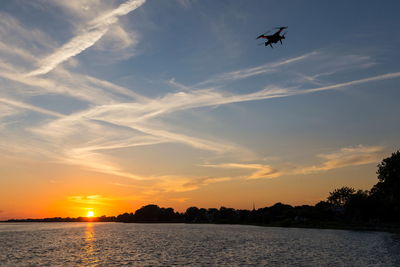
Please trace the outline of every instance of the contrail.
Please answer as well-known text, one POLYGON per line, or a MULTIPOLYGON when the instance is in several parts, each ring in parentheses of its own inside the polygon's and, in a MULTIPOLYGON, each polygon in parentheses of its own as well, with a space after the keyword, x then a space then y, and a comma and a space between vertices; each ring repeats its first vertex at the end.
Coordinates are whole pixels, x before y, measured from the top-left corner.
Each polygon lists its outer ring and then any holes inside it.
POLYGON ((27 74, 29 76, 35 76, 45 74, 53 70, 56 66, 92 46, 99 40, 101 39, 108 30, 110 26, 118 21, 118 17, 125 15, 129 13, 144 4, 146 0, 129 0, 121 5, 117 8, 109 12, 90 22, 88 27, 82 31, 82 33, 76 36, 57 50, 52 54, 43 59, 38 69, 32 71, 27 74))
POLYGON ((299 93, 303 94, 316 92, 330 90, 344 87, 354 85, 361 84, 374 81, 378 81, 383 80, 396 78, 400 77, 400 72, 395 72, 393 73, 389 73, 375 76, 367 78, 356 80, 351 81, 327 86, 316 88, 304 90, 299 93))
POLYGON ((40 113, 51 116, 60 118, 65 117, 64 115, 59 113, 48 110, 38 107, 32 105, 17 101, 3 98, 0 98, 0 102, 10 105, 20 108, 26 109, 40 113))

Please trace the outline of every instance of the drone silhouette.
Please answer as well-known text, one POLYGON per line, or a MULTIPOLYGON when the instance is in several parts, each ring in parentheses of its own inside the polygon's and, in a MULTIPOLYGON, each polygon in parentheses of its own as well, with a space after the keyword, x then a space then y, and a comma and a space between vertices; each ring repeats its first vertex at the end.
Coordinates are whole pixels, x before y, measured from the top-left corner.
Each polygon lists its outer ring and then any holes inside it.
POLYGON ((287 32, 288 31, 284 32, 281 36, 282 31, 288 28, 289 27, 286 26, 282 27, 278 27, 274 28, 279 30, 274 33, 275 34, 269 35, 265 35, 271 31, 268 31, 258 36, 256 39, 258 39, 262 38, 268 40, 264 43, 265 45, 266 46, 270 45, 272 49, 273 48, 272 44, 274 44, 278 42, 279 41, 283 45, 282 40, 285 39, 285 36, 287 32))

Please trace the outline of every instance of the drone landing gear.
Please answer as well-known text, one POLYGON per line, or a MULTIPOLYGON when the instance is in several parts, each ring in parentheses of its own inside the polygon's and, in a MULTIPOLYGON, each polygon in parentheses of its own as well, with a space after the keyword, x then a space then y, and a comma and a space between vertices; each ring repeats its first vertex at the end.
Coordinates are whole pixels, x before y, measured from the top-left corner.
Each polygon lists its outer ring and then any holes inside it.
POLYGON ((270 48, 273 48, 272 44, 267 42, 265 42, 265 46, 269 46, 268 45, 272 47, 270 48))

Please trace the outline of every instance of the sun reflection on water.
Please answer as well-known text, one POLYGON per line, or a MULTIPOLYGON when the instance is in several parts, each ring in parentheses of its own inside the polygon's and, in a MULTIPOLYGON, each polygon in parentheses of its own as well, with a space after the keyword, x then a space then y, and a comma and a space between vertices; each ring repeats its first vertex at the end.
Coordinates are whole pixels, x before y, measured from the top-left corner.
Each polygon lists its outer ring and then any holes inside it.
POLYGON ((96 252, 95 241, 96 241, 94 228, 94 224, 90 222, 86 224, 86 227, 84 235, 84 242, 83 254, 82 254, 84 266, 96 266, 99 261, 97 257, 96 252))

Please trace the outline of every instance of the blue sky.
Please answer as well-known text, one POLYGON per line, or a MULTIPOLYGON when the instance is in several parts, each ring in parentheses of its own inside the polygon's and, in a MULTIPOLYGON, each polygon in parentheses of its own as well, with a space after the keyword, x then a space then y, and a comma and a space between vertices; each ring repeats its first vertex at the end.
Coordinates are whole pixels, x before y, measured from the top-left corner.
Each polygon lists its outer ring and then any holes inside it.
MULTIPOLYGON (((0 148, 2 156, 0 190, 22 195, 27 189, 18 185, 33 185, 32 194, 40 195, 72 183, 76 186, 60 194, 67 202, 85 204, 96 199, 98 205, 120 200, 136 207, 151 201, 180 208, 191 205, 248 207, 253 201, 260 205, 268 205, 280 201, 292 204, 315 203, 336 187, 346 185, 367 189, 376 182, 375 169, 378 162, 398 148, 400 127, 399 118, 400 38, 396 31, 400 26, 398 1, 203 1, 187 0, 165 1, 38 0, 34 1, 1 1, 0 6, 0 148), (288 26, 287 39, 273 49, 262 46, 256 36, 277 26, 288 26), (94 185, 88 187, 85 180, 94 185)), ((0 207, 6 217, 19 212, 29 201, 29 195, 22 199, 20 205, 10 211, 6 204, 0 207)), ((3 203, 10 203, 12 197, 7 195, 2 198, 3 203)), ((110 214, 116 210, 102 209, 110 214)))

